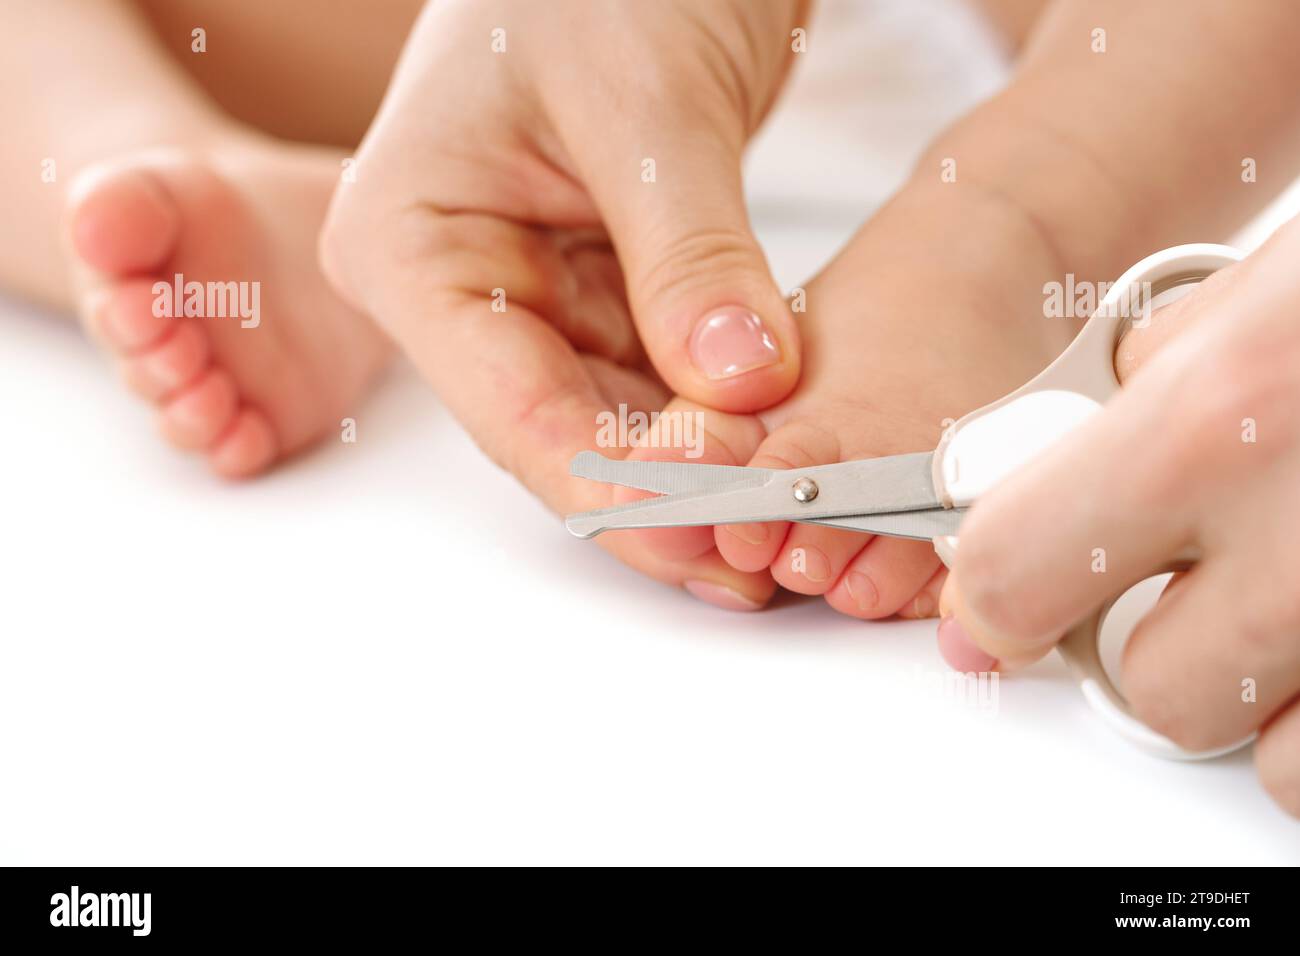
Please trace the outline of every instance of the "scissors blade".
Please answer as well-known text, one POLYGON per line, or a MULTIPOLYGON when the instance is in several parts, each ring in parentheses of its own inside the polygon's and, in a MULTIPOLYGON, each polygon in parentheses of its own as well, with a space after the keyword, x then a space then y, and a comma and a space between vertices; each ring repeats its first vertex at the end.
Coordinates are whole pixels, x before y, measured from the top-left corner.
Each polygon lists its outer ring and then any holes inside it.
POLYGON ((931 478, 932 453, 918 453, 840 463, 803 469, 773 470, 763 479, 748 475, 739 481, 705 490, 679 493, 568 516, 566 526, 575 536, 588 538, 613 529, 710 525, 784 520, 807 521, 822 518, 922 510, 940 506, 931 478), (810 480, 816 494, 796 499, 796 484, 805 488, 810 480))
POLYGON ((939 536, 956 535, 968 508, 935 508, 915 511, 868 515, 848 516, 813 520, 808 523, 884 536, 922 540, 928 541, 939 536))
POLYGON ((573 476, 665 494, 707 491, 746 480, 765 481, 771 476, 772 470, 746 467, 675 462, 632 461, 610 459, 593 451, 585 451, 577 454, 571 461, 570 472, 573 476))

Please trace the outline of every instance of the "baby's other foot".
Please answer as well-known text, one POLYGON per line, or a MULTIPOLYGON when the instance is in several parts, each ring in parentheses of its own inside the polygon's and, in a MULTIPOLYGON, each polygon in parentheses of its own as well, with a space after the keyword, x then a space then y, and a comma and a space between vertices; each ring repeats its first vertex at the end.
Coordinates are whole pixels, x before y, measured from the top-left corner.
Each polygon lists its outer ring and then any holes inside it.
POLYGON ((202 453, 216 472, 227 477, 247 477, 310 445, 352 412, 390 353, 388 341, 368 319, 342 302, 327 285, 317 266, 315 241, 341 167, 340 158, 325 150, 243 142, 198 153, 153 150, 84 171, 70 192, 69 225, 79 310, 95 338, 115 357, 128 386, 158 408, 162 434, 177 447, 202 453))

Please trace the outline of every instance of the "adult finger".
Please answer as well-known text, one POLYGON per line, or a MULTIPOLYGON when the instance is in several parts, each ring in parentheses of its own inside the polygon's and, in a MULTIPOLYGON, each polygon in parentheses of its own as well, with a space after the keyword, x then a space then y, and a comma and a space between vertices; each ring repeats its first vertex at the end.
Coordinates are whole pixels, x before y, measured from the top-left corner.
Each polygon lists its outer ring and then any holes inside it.
POLYGON ((781 400, 793 389, 800 371, 799 335, 789 306, 775 282, 749 221, 742 188, 741 159, 746 133, 742 119, 684 90, 669 98, 675 109, 645 91, 623 91, 577 116, 566 114, 558 119, 580 177, 591 193, 622 262, 632 314, 647 352, 657 371, 675 392, 700 403, 729 412, 757 411, 781 400))

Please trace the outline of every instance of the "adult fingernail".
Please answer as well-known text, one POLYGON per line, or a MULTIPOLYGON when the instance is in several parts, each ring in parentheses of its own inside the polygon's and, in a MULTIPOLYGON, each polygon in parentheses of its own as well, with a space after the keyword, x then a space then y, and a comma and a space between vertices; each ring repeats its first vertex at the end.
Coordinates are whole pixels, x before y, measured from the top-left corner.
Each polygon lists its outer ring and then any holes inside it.
POLYGON ((870 611, 877 606, 879 599, 879 594, 871 578, 860 572, 854 571, 849 574, 846 581, 846 585, 850 597, 861 611, 870 611))
POLYGON ((684 584, 685 589, 695 597, 703 601, 728 610, 741 611, 754 611, 760 609, 762 605, 725 586, 701 580, 688 580, 684 584))
POLYGON ((731 306, 719 309, 707 315, 698 322, 690 338, 689 349, 693 364, 708 378, 715 380, 729 378, 760 368, 776 364, 781 360, 780 348, 759 317, 751 311, 740 307, 731 306))
POLYGON ((998 665, 998 660, 985 652, 972 641, 965 629, 953 615, 942 618, 937 630, 938 645, 941 656, 955 670, 964 673, 986 673, 995 670, 998 665))

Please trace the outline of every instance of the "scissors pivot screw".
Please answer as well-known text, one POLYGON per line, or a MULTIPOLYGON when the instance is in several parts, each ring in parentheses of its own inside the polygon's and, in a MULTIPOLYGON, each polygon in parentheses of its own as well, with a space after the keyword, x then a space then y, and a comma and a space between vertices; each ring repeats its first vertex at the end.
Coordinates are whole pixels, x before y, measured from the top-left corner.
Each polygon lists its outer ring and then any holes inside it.
POLYGON ((818 485, 811 479, 804 477, 795 481, 793 485, 793 495, 796 500, 803 503, 811 502, 818 496, 819 490, 818 485))

